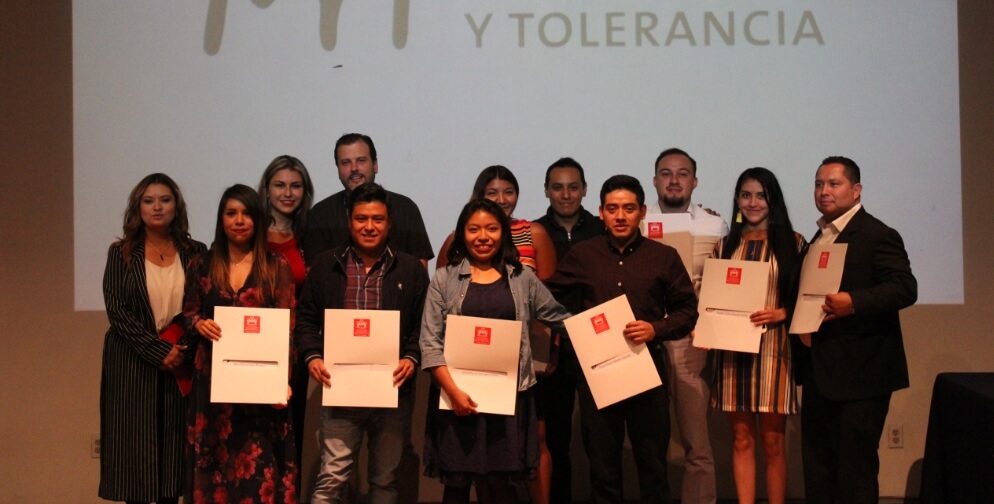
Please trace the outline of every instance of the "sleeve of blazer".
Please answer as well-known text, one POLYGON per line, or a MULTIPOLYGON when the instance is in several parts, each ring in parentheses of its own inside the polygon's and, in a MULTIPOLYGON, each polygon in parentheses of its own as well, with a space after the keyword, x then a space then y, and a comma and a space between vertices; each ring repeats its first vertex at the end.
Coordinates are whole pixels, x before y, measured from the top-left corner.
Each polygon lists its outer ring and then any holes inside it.
MULTIPOLYGON (((150 364, 156 366, 161 364, 172 348, 172 344, 159 338, 158 334, 141 315, 142 311, 151 312, 147 295, 124 260, 121 248, 117 246, 111 246, 109 251, 103 279, 103 291, 106 312, 111 326, 111 331, 123 341, 138 355, 150 364)), ((136 263, 131 267, 139 267, 136 263)))
POLYGON ((407 326, 403 328, 402 356, 412 359, 416 364, 420 365, 421 359, 420 339, 422 319, 429 282, 427 270, 421 264, 419 260, 411 256, 412 260, 407 267, 413 272, 409 277, 413 280, 412 285, 403 287, 410 290, 405 299, 407 314, 407 326))
POLYGON ((901 237, 897 231, 876 220, 876 225, 872 236, 873 243, 871 251, 872 284, 864 288, 853 289, 850 293, 854 309, 858 315, 872 315, 889 312, 894 312, 914 304, 917 299, 917 282, 911 270, 910 262, 901 237))
POLYGON ((324 310, 327 306, 324 298, 325 292, 332 288, 328 283, 332 274, 329 261, 324 261, 329 258, 324 255, 320 258, 313 261, 313 265, 301 289, 301 296, 296 307, 296 323, 294 335, 294 340, 301 362, 305 363, 314 358, 323 358, 324 345, 322 332, 324 323, 324 310))

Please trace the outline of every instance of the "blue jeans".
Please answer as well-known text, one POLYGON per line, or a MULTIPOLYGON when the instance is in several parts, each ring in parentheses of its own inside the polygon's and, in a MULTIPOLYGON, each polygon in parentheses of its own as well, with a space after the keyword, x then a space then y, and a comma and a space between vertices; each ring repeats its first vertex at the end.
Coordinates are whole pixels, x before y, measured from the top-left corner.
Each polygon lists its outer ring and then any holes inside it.
POLYGON ((413 394, 401 394, 396 408, 324 407, 321 416, 321 437, 322 451, 320 472, 316 480, 311 502, 317 504, 345 502, 349 480, 351 478, 364 434, 368 435, 369 441, 368 449, 369 455, 368 472, 369 488, 368 503, 373 504, 393 504, 398 501, 397 470, 402 458, 405 440, 410 439, 411 419, 414 399, 413 394))

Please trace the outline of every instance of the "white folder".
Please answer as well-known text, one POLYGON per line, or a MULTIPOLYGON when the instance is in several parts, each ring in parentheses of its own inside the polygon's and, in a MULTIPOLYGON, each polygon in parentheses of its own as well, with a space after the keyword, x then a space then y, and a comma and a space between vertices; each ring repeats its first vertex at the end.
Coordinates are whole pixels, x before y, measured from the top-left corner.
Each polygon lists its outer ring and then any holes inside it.
POLYGON ((696 347, 754 353, 758 353, 762 335, 765 330, 763 326, 755 326, 750 320, 749 315, 765 307, 771 266, 769 262, 719 259, 709 259, 705 261, 698 309, 699 313, 693 343, 696 347))
POLYGON ((838 293, 841 281, 848 244, 844 243, 834 243, 830 244, 811 244, 803 261, 797 299, 789 331, 793 334, 813 333, 818 330, 826 314, 822 309, 827 294, 838 293))
POLYGON ((575 349, 581 367, 598 409, 611 405, 662 384, 657 370, 645 343, 633 344, 623 336, 623 330, 629 322, 636 320, 626 295, 622 295, 565 320, 564 324, 575 349))
POLYGON ((362 310, 326 309, 324 320, 324 361, 331 377, 331 387, 323 387, 322 404, 326 406, 370 407, 394 408, 398 407, 398 389, 393 386, 393 372, 398 365, 400 338, 400 312, 395 310, 362 310))
POLYGON ((289 365, 290 309, 238 307, 227 307, 219 306, 215 308, 214 320, 221 328, 222 338, 213 343, 211 387, 211 403, 237 403, 278 404, 287 402, 289 365))
POLYGON ((695 242, 691 227, 692 225, 690 213, 648 213, 641 224, 641 230, 644 236, 648 238, 676 249, 689 275, 693 277, 694 244, 695 242))
MULTIPOLYGON (((457 387, 467 393, 477 404, 476 410, 481 413, 490 413, 504 415, 514 415, 517 395, 518 369, 521 340, 522 322, 454 315, 448 315, 446 319, 444 354, 448 370, 457 387)), ((442 390, 438 408, 451 410, 451 399, 442 390)))

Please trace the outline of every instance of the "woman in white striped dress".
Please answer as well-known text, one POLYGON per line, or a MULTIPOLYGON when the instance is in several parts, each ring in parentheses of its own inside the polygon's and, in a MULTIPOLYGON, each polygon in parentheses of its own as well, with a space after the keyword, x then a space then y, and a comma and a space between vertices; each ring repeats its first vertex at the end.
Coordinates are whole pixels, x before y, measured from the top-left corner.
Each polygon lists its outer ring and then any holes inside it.
POLYGON ((123 237, 110 246, 103 282, 105 305, 110 325, 105 337, 102 366, 100 403, 101 421, 101 475, 98 495, 110 501, 175 503, 182 493, 184 477, 185 401, 180 386, 188 386, 190 373, 183 359, 184 340, 175 338, 182 334, 181 325, 173 326, 175 317, 181 314, 186 265, 193 256, 204 251, 206 246, 190 238, 185 204, 178 187, 168 175, 157 173, 146 177, 132 190, 124 216, 123 237))

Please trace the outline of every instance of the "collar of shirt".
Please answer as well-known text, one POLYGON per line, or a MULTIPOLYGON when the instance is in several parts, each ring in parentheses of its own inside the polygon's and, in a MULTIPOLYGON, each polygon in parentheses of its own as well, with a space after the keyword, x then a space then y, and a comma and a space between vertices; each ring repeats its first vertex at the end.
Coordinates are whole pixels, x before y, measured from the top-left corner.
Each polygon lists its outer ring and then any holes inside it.
POLYGON ((353 245, 349 245, 345 251, 345 258, 353 264, 359 266, 364 273, 368 274, 380 269, 381 269, 385 272, 392 263, 394 256, 392 249, 388 246, 384 247, 384 250, 381 256, 369 271, 369 273, 366 273, 364 263, 362 259, 353 245))
POLYGON ((839 234, 844 230, 853 217, 862 207, 861 203, 858 203, 849 210, 837 218, 833 221, 829 222, 823 217, 818 219, 817 224, 821 234, 816 243, 834 243, 839 234))
POLYGON ((605 234, 606 244, 609 250, 613 254, 625 257, 629 255, 637 249, 645 239, 639 230, 636 230, 636 238, 621 251, 618 250, 613 241, 613 237, 608 233, 605 234))
POLYGON ((366 272, 364 264, 354 247, 350 246, 346 254, 345 263, 346 284, 343 309, 377 310, 382 308, 383 282, 392 256, 386 247, 383 253, 370 270, 366 272))

